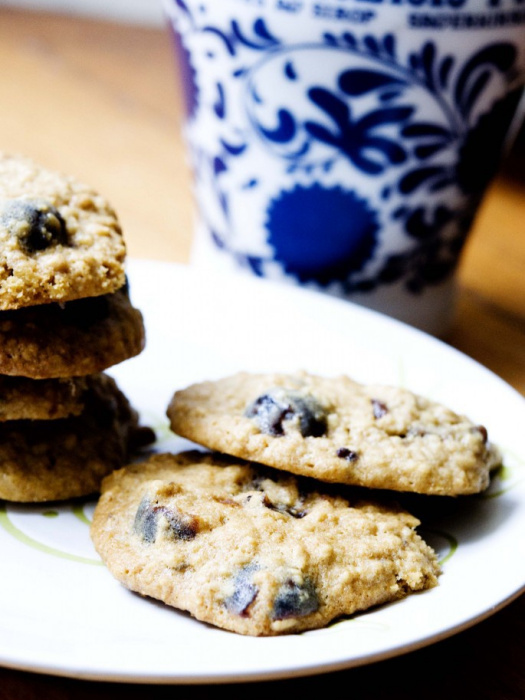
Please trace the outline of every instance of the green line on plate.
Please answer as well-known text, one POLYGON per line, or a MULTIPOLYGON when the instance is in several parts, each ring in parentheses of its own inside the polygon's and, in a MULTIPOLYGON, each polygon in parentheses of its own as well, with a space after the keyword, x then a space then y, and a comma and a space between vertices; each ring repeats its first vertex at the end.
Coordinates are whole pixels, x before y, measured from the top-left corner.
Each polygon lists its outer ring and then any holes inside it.
POLYGON ((25 545, 44 553, 64 559, 86 564, 100 566, 104 566, 103 562, 101 561, 67 553, 39 542, 30 537, 17 528, 10 520, 6 510, 5 504, 0 504, 0 525, 12 536, 25 545))
POLYGON ((516 470, 522 469, 524 462, 518 457, 516 457, 516 461, 520 462, 517 467, 505 465, 504 463, 497 467, 492 476, 492 480, 488 490, 478 495, 482 499, 492 499, 505 494, 515 488, 523 479, 521 474, 519 479, 516 476, 516 470), (507 485, 502 484, 502 485, 498 487, 498 482, 508 482, 507 485))
POLYGON ((457 550, 458 546, 458 542, 456 538, 452 535, 442 530, 428 529, 427 531, 444 539, 448 542, 449 546, 449 551, 444 557, 439 560, 440 566, 446 562, 454 555, 457 550))
POLYGON ((79 519, 82 523, 88 525, 86 526, 91 526, 91 522, 87 517, 84 512, 83 508, 83 504, 78 504, 72 507, 72 511, 73 515, 79 519))

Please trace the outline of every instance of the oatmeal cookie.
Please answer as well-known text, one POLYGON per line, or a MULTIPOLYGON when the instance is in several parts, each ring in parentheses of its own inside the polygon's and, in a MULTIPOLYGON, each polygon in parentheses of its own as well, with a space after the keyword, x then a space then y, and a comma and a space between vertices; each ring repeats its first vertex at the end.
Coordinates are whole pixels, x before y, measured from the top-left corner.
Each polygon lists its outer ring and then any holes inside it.
POLYGON ((137 414, 111 377, 103 375, 90 385, 84 396, 84 409, 79 415, 55 420, 17 420, 0 423, 0 499, 18 502, 37 502, 68 499, 98 492, 102 478, 113 470, 121 467, 130 460, 133 451, 154 438, 150 430, 139 425, 137 414))
POLYGON ((83 409, 83 397, 91 378, 85 377, 42 380, 34 380, 22 377, 0 376, 0 422, 15 420, 53 420, 73 415, 79 415, 83 409))
POLYGON ((126 285, 115 293, 67 302, 63 304, 47 304, 11 311, 0 311, 0 374, 40 379, 71 377, 99 373, 110 367, 139 354, 145 346, 145 332, 142 313, 131 305, 126 285))
POLYGON ((46 170, 24 157, 0 153, 0 310, 8 310, 52 302, 64 302, 86 297, 112 293, 124 285, 125 279, 124 263, 126 250, 120 225, 113 209, 105 199, 89 187, 68 176, 46 170))
POLYGON ((155 455, 146 462, 119 469, 104 480, 90 530, 95 547, 113 576, 129 589, 189 612, 197 619, 242 634, 260 636, 280 635, 322 627, 336 619, 437 585, 439 570, 435 553, 416 532, 419 521, 399 506, 337 494, 335 487, 227 457, 197 452, 155 455))
POLYGON ((181 436, 211 449, 280 469, 326 481, 382 489, 451 496, 481 492, 489 485, 490 472, 499 462, 499 453, 489 443, 486 429, 444 406, 405 389, 389 386, 364 386, 345 376, 325 377, 299 372, 294 374, 259 374, 241 373, 215 381, 202 382, 175 392, 167 410, 172 430, 181 436))

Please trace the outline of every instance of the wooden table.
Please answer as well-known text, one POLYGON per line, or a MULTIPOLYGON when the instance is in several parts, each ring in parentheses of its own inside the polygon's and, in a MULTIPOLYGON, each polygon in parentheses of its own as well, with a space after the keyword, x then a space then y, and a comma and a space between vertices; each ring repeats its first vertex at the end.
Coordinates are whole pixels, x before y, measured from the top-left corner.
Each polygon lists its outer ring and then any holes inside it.
MULTIPOLYGON (((121 217, 130 256, 187 262, 191 243, 193 209, 184 147, 180 137, 181 103, 167 31, 0 9, 0 149, 23 153, 51 168, 71 173, 93 185, 110 200, 121 217)), ((445 341, 481 362, 525 395, 525 149, 520 139, 487 195, 464 254, 460 271, 460 301, 455 324, 445 341)), ((362 700, 430 700, 465 696, 483 700, 522 700, 525 696, 525 595, 474 628, 424 649, 364 667, 306 678, 267 682, 261 689, 297 695, 308 690, 326 695, 340 693, 362 700)), ((0 669, 0 699, 19 699, 111 698, 124 691, 128 698, 210 697, 211 686, 149 687, 82 681, 0 669)), ((222 686, 229 693, 251 692, 250 684, 222 686)))

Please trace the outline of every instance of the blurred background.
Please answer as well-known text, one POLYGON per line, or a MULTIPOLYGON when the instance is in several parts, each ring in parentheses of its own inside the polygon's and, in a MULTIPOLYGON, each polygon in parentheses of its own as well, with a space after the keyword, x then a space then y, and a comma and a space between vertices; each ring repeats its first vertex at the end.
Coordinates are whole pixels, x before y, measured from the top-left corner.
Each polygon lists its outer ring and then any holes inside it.
POLYGON ((162 9, 160 0, 23 0, 0 0, 0 6, 10 6, 22 9, 49 11, 71 14, 82 16, 155 26, 163 24, 162 9))
MULTIPOLYGON (((4 103, 0 115, 0 149, 23 153, 49 168, 73 174, 102 192, 115 208, 125 230, 129 256, 188 263, 193 231, 192 192, 190 174, 181 132, 183 108, 169 33, 164 22, 161 0, 0 0, 0 89, 4 103)), ((525 158, 525 129, 522 125, 493 185, 489 189, 464 252, 460 272, 461 296, 457 321, 446 341, 480 361, 523 392, 525 388, 524 346, 525 342, 524 246, 525 158)))
MULTIPOLYGON (((162 0, 108 0, 56 0, 0 0, 0 6, 70 15, 89 18, 133 24, 146 27, 158 28, 165 26, 162 8, 162 0)), ((516 123, 515 136, 511 155, 513 158, 512 167, 517 169, 516 174, 525 177, 523 170, 523 153, 525 149, 525 118, 516 123), (518 164, 514 155, 521 159, 518 164)), ((525 115, 525 100, 522 111, 525 115)))

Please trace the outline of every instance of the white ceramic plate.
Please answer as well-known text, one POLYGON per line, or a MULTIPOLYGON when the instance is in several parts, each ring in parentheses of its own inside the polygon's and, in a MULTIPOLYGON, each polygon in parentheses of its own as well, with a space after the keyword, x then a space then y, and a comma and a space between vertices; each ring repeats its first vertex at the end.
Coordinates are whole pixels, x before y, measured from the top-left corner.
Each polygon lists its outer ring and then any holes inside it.
POLYGON ((485 426, 504 454, 505 468, 486 495, 463 500, 426 526, 425 535, 444 560, 439 587, 312 632, 269 638, 252 638, 224 631, 196 621, 186 614, 131 593, 114 580, 98 558, 91 543, 88 528, 95 501, 27 506, 0 504, 0 550, 3 556, 0 583, 0 664, 9 667, 80 678, 165 683, 227 682, 300 676, 351 667, 397 655, 431 643, 473 625, 514 599, 525 588, 525 456, 522 436, 525 423, 525 399, 493 374, 463 355, 423 333, 349 303, 316 293, 249 278, 202 276, 183 266, 130 260, 129 273, 133 303, 144 312, 148 344, 143 354, 110 370, 141 414, 159 433, 158 449, 178 451, 189 445, 169 434, 165 411, 174 390, 195 381, 223 376, 241 369, 254 371, 307 369, 327 376, 345 372, 361 381, 399 384, 441 401, 485 426))

